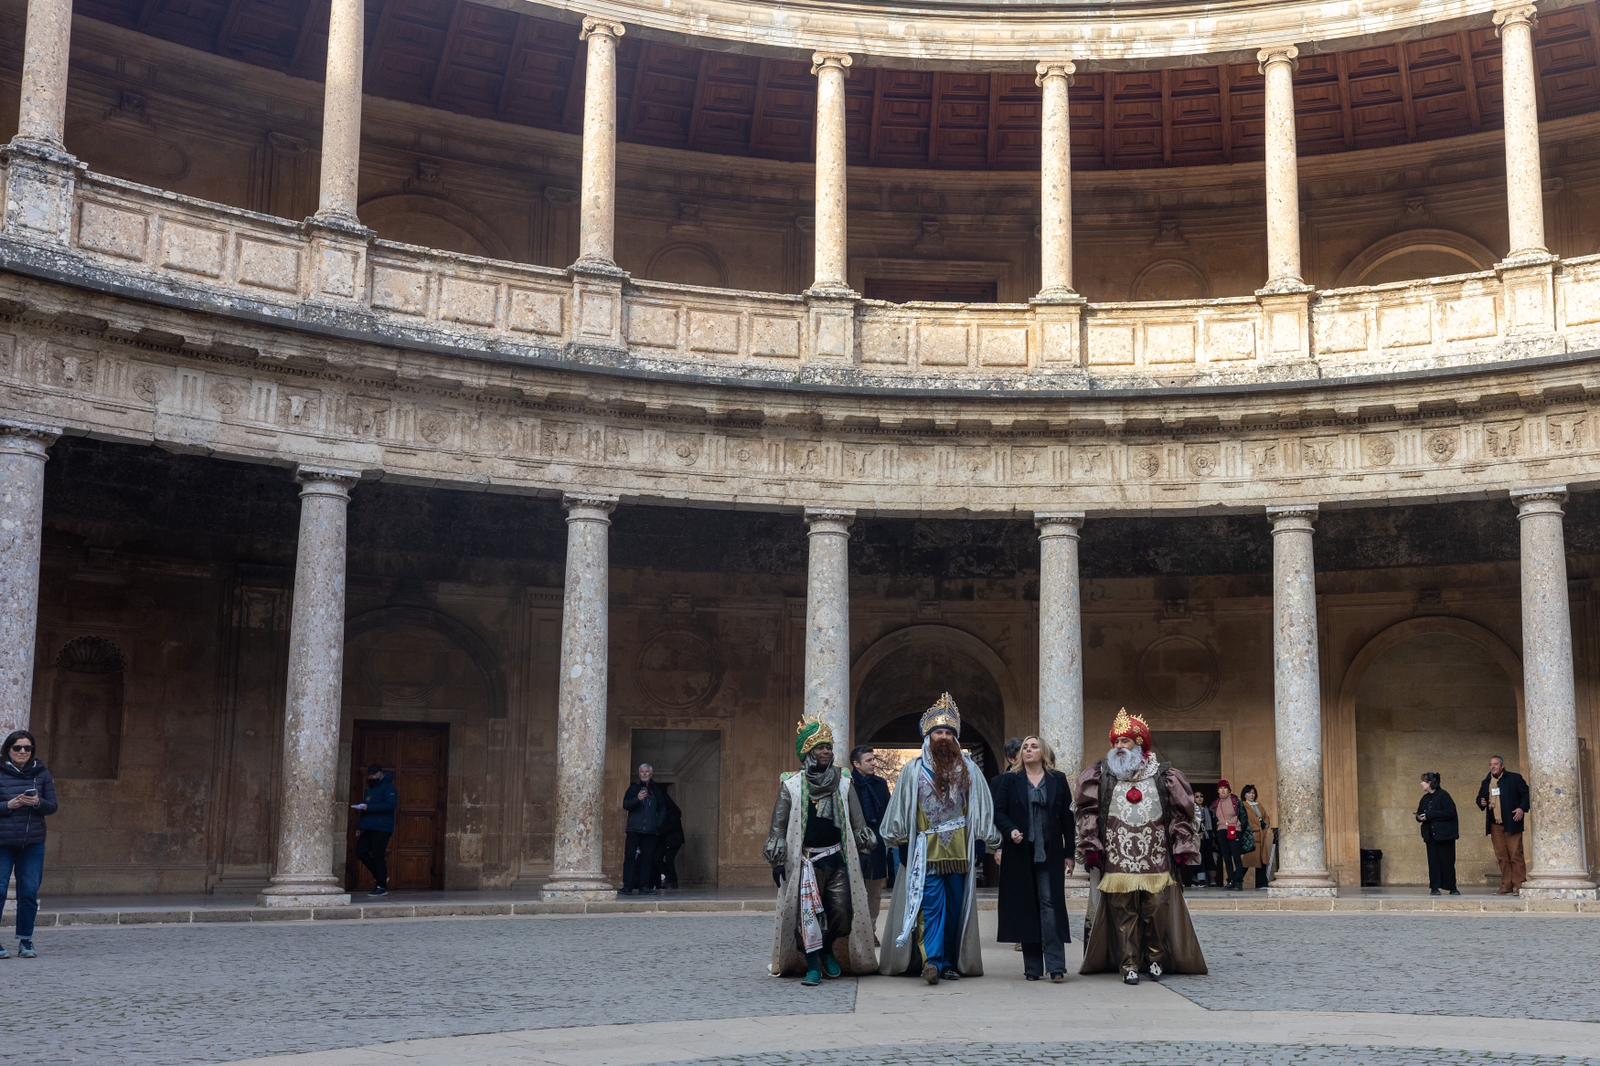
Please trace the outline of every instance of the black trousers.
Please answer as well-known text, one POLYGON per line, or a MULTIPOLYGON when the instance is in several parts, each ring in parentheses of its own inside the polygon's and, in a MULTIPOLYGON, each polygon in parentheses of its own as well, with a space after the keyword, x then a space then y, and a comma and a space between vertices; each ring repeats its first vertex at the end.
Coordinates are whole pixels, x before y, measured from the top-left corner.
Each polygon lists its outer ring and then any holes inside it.
POLYGON ((387 889, 388 885, 388 873, 386 857, 387 847, 393 833, 369 830, 361 830, 358 835, 357 846, 357 858, 371 873, 376 886, 387 889))
POLYGON ((659 879, 662 887, 676 890, 680 887, 676 866, 676 857, 682 845, 671 845, 661 849, 657 864, 659 873, 659 879))
POLYGON ((1455 862, 1456 840, 1448 841, 1425 841, 1429 874, 1430 890, 1457 891, 1455 862))
POLYGON ((1218 853, 1219 881, 1224 884, 1241 884, 1244 876, 1242 862, 1241 843, 1239 839, 1228 840, 1226 830, 1217 830, 1215 837, 1215 846, 1218 853))
POLYGON ((658 836, 653 833, 638 833, 628 832, 626 838, 623 886, 623 891, 654 891, 656 884, 656 863, 658 836))

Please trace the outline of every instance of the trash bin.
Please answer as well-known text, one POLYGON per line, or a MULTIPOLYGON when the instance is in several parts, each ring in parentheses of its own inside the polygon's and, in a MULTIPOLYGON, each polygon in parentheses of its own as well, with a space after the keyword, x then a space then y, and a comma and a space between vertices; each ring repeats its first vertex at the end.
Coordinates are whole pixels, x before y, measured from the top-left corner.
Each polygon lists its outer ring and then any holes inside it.
POLYGON ((1360 883, 1362 887, 1376 887, 1381 885, 1381 872, 1383 853, 1380 849, 1360 849, 1360 883))

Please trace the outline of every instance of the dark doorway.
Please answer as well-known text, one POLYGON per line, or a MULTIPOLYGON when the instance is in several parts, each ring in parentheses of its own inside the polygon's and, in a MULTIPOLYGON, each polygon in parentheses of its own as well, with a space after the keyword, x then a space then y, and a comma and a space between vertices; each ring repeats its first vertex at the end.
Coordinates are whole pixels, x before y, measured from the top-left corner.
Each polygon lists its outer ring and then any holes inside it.
MULTIPOLYGON (((435 890, 443 889, 448 771, 448 724, 357 720, 354 724, 350 778, 350 803, 360 803, 365 790, 366 767, 375 763, 395 772, 399 801, 394 834, 389 843, 390 889, 435 890)), ((348 821, 345 884, 350 891, 366 891, 374 886, 369 872, 355 858, 355 842, 360 813, 352 810, 348 821)))
POLYGON ((994 303, 997 299, 997 282, 989 280, 924 279, 909 278, 868 278, 864 280, 864 297, 896 303, 919 302, 994 303))
POLYGON ((680 887, 715 888, 719 878, 721 732, 714 730, 667 730, 637 729, 633 731, 631 769, 642 763, 651 763, 656 780, 664 784, 682 812, 683 844, 674 861, 680 887))

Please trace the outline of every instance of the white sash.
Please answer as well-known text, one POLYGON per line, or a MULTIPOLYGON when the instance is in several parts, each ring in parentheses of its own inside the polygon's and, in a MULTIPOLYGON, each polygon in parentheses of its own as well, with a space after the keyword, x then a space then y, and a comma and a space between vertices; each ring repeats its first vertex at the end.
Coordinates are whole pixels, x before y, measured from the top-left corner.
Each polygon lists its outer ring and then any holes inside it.
POLYGON ((905 868, 907 880, 907 893, 902 928, 896 939, 896 947, 905 947, 919 914, 925 886, 927 843, 929 837, 957 830, 967 826, 966 816, 961 816, 917 834, 912 845, 911 854, 905 868))

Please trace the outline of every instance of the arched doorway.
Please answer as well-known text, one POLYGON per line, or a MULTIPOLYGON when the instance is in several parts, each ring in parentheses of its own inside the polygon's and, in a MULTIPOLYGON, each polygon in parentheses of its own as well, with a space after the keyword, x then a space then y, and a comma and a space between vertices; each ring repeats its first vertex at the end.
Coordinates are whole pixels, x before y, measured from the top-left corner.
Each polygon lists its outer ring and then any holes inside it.
POLYGON ((918 625, 895 631, 868 648, 851 670, 856 743, 868 743, 885 750, 908 751, 921 748, 919 717, 944 691, 949 691, 958 703, 963 719, 962 742, 988 777, 1000 771, 1006 707, 1015 700, 1010 675, 1003 661, 988 645, 965 631, 942 625, 918 625))
POLYGON ((1422 771, 1437 771, 1457 804, 1462 828, 1456 868, 1461 885, 1482 885, 1499 876, 1473 800, 1489 755, 1499 753, 1514 761, 1519 750, 1520 668, 1512 651, 1489 631, 1461 619, 1427 618, 1405 621, 1377 635, 1356 657, 1344 685, 1344 701, 1354 720, 1360 848, 1383 850, 1383 884, 1427 884, 1426 860, 1414 817, 1422 771))

